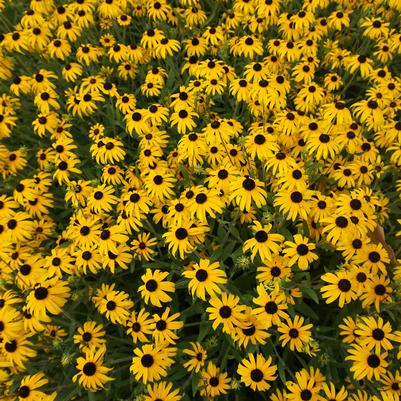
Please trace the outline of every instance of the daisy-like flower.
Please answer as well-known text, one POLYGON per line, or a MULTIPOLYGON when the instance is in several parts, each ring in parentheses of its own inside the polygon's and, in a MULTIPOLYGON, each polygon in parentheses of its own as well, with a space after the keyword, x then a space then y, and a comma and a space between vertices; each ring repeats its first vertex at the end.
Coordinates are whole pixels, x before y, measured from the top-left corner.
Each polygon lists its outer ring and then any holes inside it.
POLYGON ((178 252, 181 259, 184 259, 185 254, 192 252, 195 248, 195 245, 198 241, 197 237, 204 238, 204 234, 209 231, 209 227, 203 225, 195 226, 189 222, 185 222, 178 226, 169 227, 169 231, 163 234, 167 244, 173 255, 174 255, 178 252))
POLYGON ((213 297, 209 302, 210 306, 206 310, 209 314, 210 321, 213 321, 213 329, 217 329, 220 324, 223 326, 223 331, 229 334, 234 332, 234 326, 241 327, 245 327, 244 322, 244 317, 243 313, 245 309, 245 306, 239 304, 239 297, 232 294, 222 293, 221 297, 217 296, 213 297))
POLYGON ((167 347, 166 344, 155 345, 151 344, 146 344, 141 347, 134 348, 134 355, 130 369, 136 380, 141 381, 145 384, 149 382, 157 381, 166 376, 169 367, 174 361, 173 357, 176 355, 176 349, 171 347, 167 347))
POLYGON ((231 381, 226 372, 222 372, 213 362, 209 362, 206 369, 201 372, 200 385, 201 389, 200 393, 209 397, 213 398, 219 395, 227 393, 230 387, 230 381, 231 381))
POLYGON ((93 191, 89 197, 88 196, 87 204, 89 208, 93 209, 95 213, 104 212, 109 212, 114 204, 116 204, 118 200, 114 193, 113 187, 107 186, 103 184, 93 189, 93 191))
POLYGON ((4 306, 0 311, 0 322, 1 334, 5 341, 9 341, 17 337, 20 333, 23 328, 23 322, 21 314, 17 310, 11 306, 4 306))
POLYGON ((327 285, 323 286, 320 290, 327 303, 331 303, 337 300, 341 308, 345 305, 353 301, 357 298, 356 285, 352 278, 350 272, 343 270, 345 271, 339 271, 335 273, 327 273, 321 276, 322 280, 328 283, 327 285))
POLYGON ((183 276, 189 279, 188 288, 192 295, 195 295, 201 299, 206 301, 206 294, 212 297, 222 292, 220 285, 224 285, 227 281, 226 273, 220 268, 219 262, 215 262, 211 263, 209 259, 200 259, 199 263, 193 265, 191 270, 186 270, 183 272, 183 276))
POLYGON ((253 297, 253 303, 259 306, 254 311, 261 316, 267 327, 269 327, 273 324, 276 325, 280 325, 282 319, 287 319, 288 315, 286 311, 288 307, 285 294, 277 288, 269 293, 267 291, 263 284, 259 284, 256 289, 259 297, 253 297))
POLYGON ((325 399, 319 395, 320 390, 321 386, 316 382, 316 378, 310 375, 306 369, 302 369, 301 371, 295 373, 295 381, 290 381, 286 383, 287 390, 286 394, 286 398, 292 401, 300 400, 304 401, 308 400, 313 401, 322 401, 325 399))
POLYGON ((165 382, 161 381, 161 382, 150 384, 147 386, 147 390, 148 394, 144 397, 144 401, 153 401, 157 400, 174 401, 178 401, 182 399, 182 396, 179 389, 173 389, 173 384, 170 382, 165 382))
POLYGON ((154 321, 150 314, 143 309, 138 312, 133 311, 130 317, 126 323, 127 330, 127 334, 130 334, 135 344, 138 342, 145 343, 149 342, 148 336, 152 334, 154 327, 154 321))
POLYGON ((140 260, 145 259, 143 260, 149 261, 154 259, 155 250, 152 248, 157 244, 157 240, 151 237, 150 233, 139 233, 137 239, 134 239, 131 243, 131 249, 134 254, 134 258, 140 260))
POLYGON ((393 292, 393 288, 391 287, 389 278, 383 275, 381 276, 374 276, 368 279, 365 287, 360 297, 362 301, 362 306, 365 307, 372 305, 374 305, 377 312, 380 312, 382 302, 392 302, 391 293, 393 292))
POLYGON ((398 341, 398 337, 392 333, 392 328, 390 322, 385 322, 380 316, 376 319, 373 317, 368 317, 364 316, 358 323, 358 327, 355 331, 356 335, 360 336, 359 341, 360 344, 365 346, 371 350, 374 350, 378 355, 383 347, 384 351, 388 351, 392 349, 394 345, 390 341, 398 341))
POLYGON ((158 307, 162 307, 162 303, 170 302, 172 299, 167 293, 175 293, 175 288, 174 283, 165 280, 169 274, 168 272, 162 272, 157 269, 154 270, 147 268, 146 273, 141 276, 141 279, 144 284, 139 287, 138 290, 140 292, 141 296, 146 304, 150 303, 151 304, 158 307))
POLYGON ((177 130, 179 134, 184 134, 189 131, 194 129, 196 126, 196 122, 193 120, 198 117, 198 114, 189 108, 183 108, 179 110, 174 111, 171 115, 170 119, 170 123, 172 127, 177 126, 177 130))
POLYGON ((33 375, 24 376, 17 391, 17 393, 20 399, 24 399, 29 401, 34 399, 38 397, 38 398, 42 398, 46 399, 47 397, 51 398, 56 394, 48 395, 39 388, 45 386, 48 382, 48 380, 43 372, 39 372, 33 375))
POLYGON ((349 355, 344 359, 352 361, 352 365, 350 369, 353 375, 356 380, 360 380, 366 377, 369 380, 374 377, 378 381, 384 372, 385 373, 388 363, 385 358, 388 356, 387 352, 377 353, 373 350, 369 350, 369 348, 354 343, 348 351, 349 355))
POLYGON ((255 221, 253 226, 251 226, 254 232, 254 237, 245 241, 243 245, 243 251, 245 252, 251 249, 251 260, 253 261, 256 255, 258 254, 262 261, 268 261, 272 260, 275 255, 278 255, 281 250, 281 246, 277 243, 284 241, 284 237, 280 234, 270 233, 272 226, 271 224, 263 225, 259 222, 255 221))
POLYGON ((107 383, 113 379, 107 375, 112 369, 103 365, 104 351, 105 350, 99 349, 89 348, 83 357, 78 357, 77 360, 76 368, 78 372, 73 378, 73 382, 79 381, 77 382, 86 389, 92 391, 97 391, 103 388, 107 383))
POLYGON ((106 333, 102 325, 94 321, 87 321, 81 326, 77 330, 77 334, 74 335, 74 343, 79 345, 80 350, 84 352, 90 348, 100 348, 104 346, 107 340, 104 337, 106 333))
POLYGON ((262 354, 258 353, 256 357, 252 354, 248 354, 247 358, 242 360, 240 365, 238 366, 237 373, 241 376, 241 380, 245 385, 249 387, 253 390, 264 391, 268 390, 271 386, 268 382, 274 381, 276 376, 277 366, 272 364, 272 357, 265 358, 262 354))
POLYGON ((255 179, 248 177, 239 177, 232 180, 230 187, 230 199, 234 201, 236 205, 238 205, 241 210, 250 210, 253 203, 259 208, 266 204, 266 198, 267 194, 263 187, 263 183, 257 179, 255 179))
POLYGON ((266 340, 270 335, 266 330, 266 326, 263 321, 261 315, 256 313, 252 308, 246 307, 244 314, 243 323, 242 327, 236 328, 233 337, 234 341, 245 348, 247 347, 249 343, 254 344, 266 344, 266 340))
POLYGON ((7 365, 16 369, 23 370, 26 365, 28 360, 36 356, 37 354, 32 343, 28 340, 26 335, 20 335, 16 337, 7 341, 3 341, 0 345, 0 350, 7 365))
POLYGON ((356 251, 356 255, 352 258, 352 262, 363 265, 363 266, 368 268, 374 273, 379 273, 377 272, 386 273, 386 265, 390 263, 390 259, 388 253, 381 243, 378 244, 366 244, 356 251))
POLYGON ((154 325, 153 337, 156 344, 163 343, 168 342, 166 343, 174 344, 179 337, 176 332, 183 327, 184 323, 182 321, 176 320, 180 317, 180 313, 175 313, 170 316, 170 308, 166 308, 162 315, 155 314, 153 315, 154 325))
POLYGON ((275 197, 274 204, 277 207, 294 222, 298 217, 306 221, 311 210, 310 205, 310 191, 306 190, 301 192, 297 190, 289 191, 285 191, 281 190, 283 191, 279 191, 275 197))
POLYGON ((117 323, 125 325, 128 318, 130 314, 130 310, 133 306, 133 303, 128 294, 123 291, 116 291, 108 285, 108 287, 105 294, 102 296, 104 289, 98 290, 94 298, 98 311, 103 314, 113 323, 117 323))
POLYGON ((207 351, 202 347, 200 343, 196 342, 190 342, 191 348, 186 348, 182 351, 191 358, 186 362, 182 365, 190 372, 194 371, 194 372, 198 373, 205 363, 207 356, 207 351))
POLYGON ((17 243, 25 241, 31 238, 34 228, 30 217, 27 213, 23 212, 14 212, 7 217, 0 220, 0 224, 2 224, 4 232, 5 238, 6 241, 17 243))
POLYGON ((305 320, 302 316, 296 315, 293 320, 287 318, 286 322, 282 322, 278 327, 278 332, 281 333, 279 340, 280 340, 283 346, 288 344, 291 351, 297 350, 298 352, 302 352, 303 346, 311 341, 311 328, 314 326, 311 324, 304 324, 304 320, 305 320))
POLYGON ((312 252, 316 248, 315 244, 309 242, 308 238, 304 237, 299 234, 294 234, 294 242, 288 241, 285 242, 286 247, 283 252, 289 259, 289 265, 291 266, 297 263, 298 267, 302 270, 307 270, 311 262, 318 259, 318 255, 312 252))
POLYGON ((41 320, 45 320, 48 313, 55 315, 62 313, 62 309, 70 295, 70 289, 65 281, 61 280, 56 277, 48 278, 45 276, 40 278, 39 282, 35 286, 30 292, 27 297, 27 306, 30 311, 41 320))

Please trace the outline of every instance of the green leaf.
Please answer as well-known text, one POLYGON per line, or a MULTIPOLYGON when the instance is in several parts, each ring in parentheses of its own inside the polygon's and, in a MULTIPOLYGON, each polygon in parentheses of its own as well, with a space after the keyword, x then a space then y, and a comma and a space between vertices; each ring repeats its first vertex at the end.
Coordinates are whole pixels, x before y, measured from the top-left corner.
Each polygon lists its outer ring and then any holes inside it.
POLYGON ((212 325, 210 322, 202 322, 200 326, 199 334, 198 337, 198 341, 201 342, 202 342, 211 331, 212 325))
POLYGON ((175 284, 175 288, 178 289, 183 289, 187 288, 188 282, 188 280, 186 279, 180 279, 182 280, 178 280, 175 284))
POLYGON ((308 287, 303 287, 302 290, 302 292, 308 296, 308 298, 312 299, 316 304, 319 304, 319 298, 317 293, 312 288, 308 287))
POLYGON ((289 230, 285 228, 280 228, 279 232, 284 236, 286 240, 291 241, 293 240, 293 236, 289 230))
POLYGON ((303 302, 296 305, 296 310, 300 312, 311 319, 315 320, 319 320, 319 316, 315 313, 313 309, 306 304, 306 303, 303 302))
POLYGON ((88 391, 88 401, 96 401, 96 397, 95 393, 88 391))
POLYGON ((192 395, 195 396, 198 390, 199 380, 199 376, 197 375, 193 375, 192 380, 192 395))
POLYGON ((278 363, 278 373, 280 378, 283 384, 284 383, 286 382, 285 367, 285 363, 281 360, 279 360, 278 363))

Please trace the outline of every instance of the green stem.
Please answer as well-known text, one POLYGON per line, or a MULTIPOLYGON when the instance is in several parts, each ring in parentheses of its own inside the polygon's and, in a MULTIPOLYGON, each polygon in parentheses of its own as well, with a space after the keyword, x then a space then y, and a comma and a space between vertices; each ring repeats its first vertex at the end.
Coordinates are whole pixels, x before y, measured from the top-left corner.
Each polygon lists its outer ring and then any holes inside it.
POLYGON ((282 363, 285 368, 285 369, 292 379, 295 381, 295 377, 291 371, 288 367, 287 364, 281 357, 278 353, 277 349, 276 348, 273 343, 273 349, 278 360, 282 363))

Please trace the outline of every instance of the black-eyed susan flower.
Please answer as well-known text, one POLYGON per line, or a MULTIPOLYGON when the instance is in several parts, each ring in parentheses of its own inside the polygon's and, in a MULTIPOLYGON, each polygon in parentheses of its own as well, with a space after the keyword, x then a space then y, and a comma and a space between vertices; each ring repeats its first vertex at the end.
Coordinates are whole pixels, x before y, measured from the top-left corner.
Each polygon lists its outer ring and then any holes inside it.
POLYGON ((215 363, 209 362, 205 370, 201 370, 201 377, 200 381, 201 389, 201 394, 213 398, 217 396, 222 394, 226 394, 230 388, 230 381, 231 381, 226 372, 222 372, 220 368, 216 367, 215 363))
POLYGON ((147 214, 150 210, 151 201, 145 191, 141 189, 134 189, 130 191, 125 193, 121 197, 122 202, 124 211, 129 215, 138 219, 140 219, 143 215, 147 214))
POLYGON ((166 343, 175 344, 179 337, 176 333, 180 329, 182 328, 184 324, 183 321, 178 320, 181 315, 178 313, 170 314, 170 308, 167 307, 161 315, 155 314, 153 315, 154 325, 154 329, 152 334, 155 344, 166 343))
POLYGON ((274 200, 274 204, 293 221, 299 218, 306 220, 307 216, 310 211, 310 203, 309 203, 311 194, 309 190, 301 191, 296 190, 288 191, 281 190, 283 191, 278 192, 274 200))
POLYGON ((133 251, 135 259, 149 261, 154 259, 155 250, 152 248, 157 244, 157 240, 151 237, 150 233, 139 233, 137 239, 134 239, 131 243, 131 250, 133 251))
POLYGON ((0 321, 1 335, 5 341, 10 341, 15 338, 19 336, 22 330, 23 323, 21 314, 17 310, 11 306, 6 306, 0 309, 0 321))
POLYGON ((274 381, 277 369, 276 365, 272 365, 272 357, 265 358, 260 352, 255 356, 252 354, 248 354, 247 358, 242 360, 241 363, 238 367, 237 372, 241 376, 241 380, 245 385, 249 387, 253 390, 265 391, 269 389, 271 385, 270 386, 269 382, 274 381))
POLYGON ((389 278, 384 275, 380 276, 374 276, 369 278, 363 291, 360 297, 363 307, 369 306, 374 304, 376 311, 380 311, 382 301, 383 302, 392 302, 391 293, 393 292, 393 288, 391 287, 389 278))
POLYGON ((1 219, 1 223, 5 228, 4 234, 7 241, 14 242, 16 243, 25 241, 31 237, 33 233, 33 225, 29 215, 23 212, 15 212, 6 218, 1 219))
POLYGON ((144 343, 150 342, 150 337, 154 330, 154 320, 149 313, 144 310, 146 309, 142 309, 137 312, 133 311, 130 317, 126 323, 127 330, 127 334, 131 335, 134 342, 135 343, 139 342, 144 343))
POLYGON ((164 234, 163 235, 167 244, 173 255, 174 255, 178 252, 182 260, 185 254, 192 252, 195 248, 195 245, 197 241, 197 236, 203 238, 205 233, 209 232, 209 227, 200 224, 197 226, 195 226, 189 222, 180 225, 169 227, 169 231, 164 234))
MULTIPOLYGON (((118 257, 121 267, 126 268, 128 263, 131 259, 130 255, 126 255, 126 250, 125 243, 127 242, 128 238, 123 227, 118 225, 108 226, 110 225, 105 224, 96 239, 96 243, 101 254, 107 254, 110 259, 114 258, 116 260, 118 257)), ((112 271, 115 267, 115 263, 104 263, 104 266, 108 266, 112 271)))
POLYGON ((243 252, 250 250, 252 251, 251 258, 252 262, 257 254, 258 254, 262 261, 267 261, 272 260, 273 256, 278 255, 281 249, 280 245, 277 244, 283 241, 284 237, 280 234, 275 234, 270 232, 272 227, 272 224, 263 225, 259 222, 255 221, 252 227, 254 234, 253 238, 249 239, 243 243, 243 252))
POLYGON ((272 325, 279 325, 282 319, 287 319, 288 317, 287 311, 288 307, 285 294, 277 288, 272 291, 268 293, 266 289, 263 284, 259 284, 256 289, 258 296, 253 298, 253 303, 259 306, 253 311, 261 316, 267 327, 269 327, 272 325))
POLYGON ((370 380, 373 376, 377 381, 385 371, 388 364, 385 358, 388 356, 387 352, 381 352, 376 353, 375 351, 357 344, 353 344, 348 351, 349 355, 345 359, 352 361, 352 366, 350 367, 350 371, 353 372, 353 375, 356 380, 360 380, 366 377, 370 380))
POLYGON ((176 181, 175 177, 171 172, 167 170, 163 171, 157 171, 157 170, 149 173, 144 180, 145 188, 151 200, 155 202, 159 202, 163 200, 171 198, 174 194, 173 188, 176 181))
POLYGON ((216 296, 210 299, 209 304, 211 305, 206 309, 209 314, 209 318, 213 321, 213 328, 215 329, 221 324, 223 327, 223 331, 229 334, 233 332, 234 328, 234 325, 238 327, 244 327, 244 323, 243 321, 244 317, 243 313, 245 309, 245 307, 239 303, 239 298, 232 294, 228 294, 224 292, 220 296, 216 296))
POLYGON ((18 295, 18 293, 12 290, 6 290, 2 287, 2 291, 0 294, 0 308, 3 308, 7 306, 11 306, 21 302, 22 300, 18 295))
POLYGON ((70 295, 70 289, 65 281, 58 279, 57 277, 49 278, 43 275, 40 280, 30 292, 27 297, 27 306, 31 313, 41 319, 46 318, 47 313, 55 315, 62 313, 62 309, 70 295))
POLYGON ((286 397, 290 400, 294 400, 305 401, 306 399, 316 401, 320 401, 324 398, 319 394, 321 386, 316 382, 315 378, 310 376, 308 371, 305 368, 300 371, 295 373, 295 381, 287 382, 286 388, 289 390, 286 397))
POLYGON ((399 371, 394 372, 396 373, 388 372, 382 376, 380 380, 382 385, 382 388, 387 391, 391 393, 394 393, 399 394, 400 390, 400 383, 401 379, 399 371))
POLYGON ((148 394, 144 398, 145 401, 155 401, 159 399, 167 401, 179 401, 182 397, 179 389, 174 389, 172 382, 166 382, 162 381, 160 382, 147 385, 147 390, 148 394))
POLYGON ((68 253, 66 248, 56 248, 51 251, 51 255, 48 256, 45 261, 44 266, 47 270, 50 276, 56 276, 61 278, 63 272, 68 274, 72 274, 72 259, 68 253))
POLYGON ((102 212, 106 212, 110 211, 113 205, 117 203, 117 199, 111 186, 107 186, 104 184, 93 189, 93 192, 89 195, 88 200, 88 207, 94 210, 95 213, 102 212))
POLYGON ((24 399, 28 401, 34 400, 36 398, 45 398, 49 397, 51 399, 56 394, 48 395, 42 391, 41 387, 45 386, 48 382, 48 380, 43 372, 38 372, 37 374, 24 376, 21 381, 17 392, 19 399, 24 399))
POLYGON ((136 380, 141 381, 145 384, 149 382, 157 381, 166 376, 168 369, 174 361, 172 358, 176 355, 176 349, 171 347, 167 347, 166 344, 155 345, 153 344, 146 344, 141 347, 139 347, 134 350, 135 355, 134 355, 130 369, 136 380))
POLYGON ((189 108, 187 107, 176 110, 172 113, 170 118, 171 126, 177 126, 178 133, 183 134, 195 128, 196 126, 194 119, 198 117, 198 114, 189 108))
POLYGON ((84 357, 78 357, 76 366, 78 373, 73 378, 74 382, 78 381, 81 386, 91 391, 97 391, 104 387, 107 383, 113 379, 107 375, 112 370, 104 365, 104 350, 101 349, 89 348, 85 353, 84 357))
POLYGON ((371 274, 368 268, 356 265, 351 265, 350 268, 351 277, 356 284, 356 289, 358 296, 362 294, 365 289, 366 283, 368 279, 371 274))
POLYGON ((73 252, 73 256, 75 257, 75 267, 77 274, 87 274, 87 270, 95 274, 102 268, 102 256, 99 251, 96 245, 85 244, 80 247, 73 252))
POLYGON ((5 359, 8 366, 21 370, 25 370, 24 369, 28 360, 38 355, 33 346, 32 342, 27 339, 27 335, 21 335, 21 334, 16 337, 7 341, 3 341, 0 346, 1 353, 5 359))
POLYGON ((207 215, 215 219, 217 214, 221 214, 223 211, 223 203, 219 196, 217 190, 202 188, 196 190, 194 195, 191 200, 188 201, 188 207, 191 212, 192 217, 202 222, 207 222, 207 215))
POLYGON ((263 188, 262 182, 257 179, 254 179, 250 177, 237 177, 230 185, 230 198, 239 206, 241 210, 249 210, 254 203, 258 208, 264 206, 266 203, 266 192, 263 188))
POLYGON ((355 255, 352 259, 352 261, 368 268, 375 274, 379 272, 386 273, 386 264, 390 263, 390 259, 386 250, 381 243, 377 244, 364 244, 361 248, 356 251, 355 255))
POLYGON ((335 244, 339 241, 342 236, 347 235, 354 234, 351 225, 350 219, 344 215, 339 215, 335 214, 330 216, 329 216, 322 221, 326 224, 323 230, 323 234, 327 232, 327 240, 335 244))
POLYGON ((342 320, 342 325, 341 323, 338 327, 342 330, 340 331, 340 335, 344 337, 342 340, 345 343, 350 344, 358 341, 359 335, 356 334, 356 330, 358 326, 356 320, 351 317, 347 317, 342 320))
POLYGON ((91 152, 95 160, 99 163, 103 164, 120 162, 124 159, 126 152, 125 152, 123 143, 119 140, 112 138, 107 137, 103 137, 96 142, 91 146, 91 152))
POLYGON ((56 168, 53 176, 57 181, 60 184, 64 183, 65 184, 70 182, 70 174, 80 174, 83 172, 78 168, 76 167, 80 162, 78 158, 74 156, 72 156, 67 159, 61 161, 56 164, 56 168))
POLYGON ((337 137, 332 135, 329 131, 318 131, 309 135, 307 139, 307 143, 306 147, 312 156, 312 153, 317 160, 327 159, 329 157, 333 158, 339 153, 340 147, 337 137))
POLYGON ((184 200, 176 199, 170 201, 167 209, 167 213, 165 217, 166 225, 169 226, 180 226, 187 223, 191 220, 191 212, 189 208, 188 203, 184 200))
POLYGON ((242 327, 237 328, 232 336, 235 341, 241 346, 247 348, 248 344, 259 344, 263 345, 266 344, 266 339, 271 335, 266 331, 266 327, 262 319, 262 317, 249 307, 245 307, 244 316, 242 323, 242 327))
POLYGON ((82 326, 78 327, 77 332, 74 336, 74 343, 78 345, 80 350, 84 352, 90 348, 101 348, 105 345, 106 341, 104 337, 106 333, 104 329, 103 325, 99 324, 95 321, 86 321, 82 326))
POLYGON ((364 345, 371 350, 375 350, 375 353, 380 353, 382 348, 387 351, 391 350, 393 347, 392 341, 397 341, 397 337, 392 331, 392 325, 388 322, 384 322, 382 318, 380 317, 377 318, 364 316, 358 324, 358 328, 356 329, 355 334, 359 336, 360 344, 364 345))
POLYGON ((318 259, 318 255, 317 255, 312 251, 316 248, 315 244, 309 242, 308 239, 297 233, 294 237, 294 242, 288 241, 285 242, 286 247, 283 251, 285 255, 289 258, 289 265, 291 266, 297 263, 298 267, 302 270, 306 270, 311 262, 318 259))
POLYGON ((327 285, 323 286, 320 290, 324 299, 328 303, 338 300, 339 306, 342 307, 347 304, 355 300, 357 297, 356 285, 350 273, 346 271, 339 271, 335 273, 327 273, 321 276, 322 280, 328 283, 327 285))
POLYGON ((280 334, 281 332, 280 339, 282 346, 288 345, 291 351, 296 350, 299 352, 302 352, 304 345, 311 341, 311 328, 314 326, 311 324, 304 324, 305 320, 302 316, 296 315, 292 321, 289 317, 285 322, 281 322, 277 329, 280 334))
POLYGON ((161 307, 163 303, 169 302, 172 298, 167 294, 175 291, 174 283, 164 280, 169 276, 168 272, 161 272, 160 270, 156 269, 152 271, 151 269, 147 269, 145 274, 141 276, 141 279, 144 284, 139 287, 138 290, 147 305, 149 303, 157 307, 161 307))
POLYGON ((129 317, 131 308, 133 307, 133 303, 128 294, 123 291, 118 291, 114 290, 114 285, 113 287, 107 286, 103 286, 101 291, 98 290, 93 300, 95 302, 96 306, 100 313, 104 314, 112 323, 118 323, 124 325, 129 317))
POLYGON ((191 294, 196 296, 203 300, 206 300, 206 294, 212 297, 222 292, 220 285, 224 285, 227 281, 226 273, 220 268, 219 262, 215 262, 211 263, 209 259, 200 259, 199 263, 194 264, 192 269, 183 272, 183 276, 189 279, 188 287, 191 294))
POLYGON ((196 342, 191 342, 190 344, 191 348, 186 348, 183 350, 184 354, 188 355, 189 359, 183 365, 189 372, 193 371, 197 373, 202 369, 205 363, 207 356, 207 351, 202 347, 200 343, 196 342))

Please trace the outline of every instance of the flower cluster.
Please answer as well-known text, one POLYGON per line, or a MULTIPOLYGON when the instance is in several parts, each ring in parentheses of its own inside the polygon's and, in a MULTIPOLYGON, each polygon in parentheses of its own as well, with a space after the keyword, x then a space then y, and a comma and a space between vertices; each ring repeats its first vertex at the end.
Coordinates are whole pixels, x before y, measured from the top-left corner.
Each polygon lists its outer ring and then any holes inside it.
POLYGON ((33 0, 27 2, 0 0, 0 338, 0 385, 4 400, 46 401, 74 399, 163 401, 233 399, 284 401, 399 401, 401 382, 400 250, 401 199, 401 2, 397 0, 33 0))

